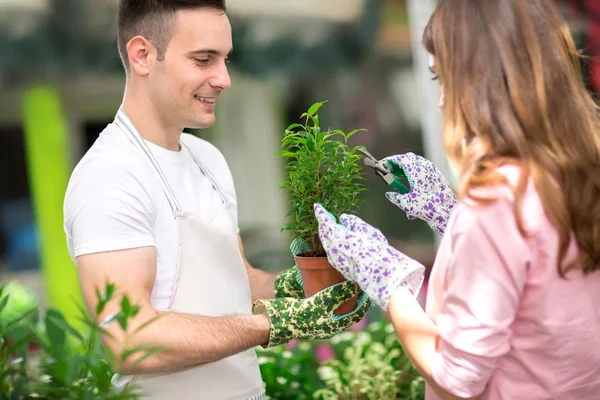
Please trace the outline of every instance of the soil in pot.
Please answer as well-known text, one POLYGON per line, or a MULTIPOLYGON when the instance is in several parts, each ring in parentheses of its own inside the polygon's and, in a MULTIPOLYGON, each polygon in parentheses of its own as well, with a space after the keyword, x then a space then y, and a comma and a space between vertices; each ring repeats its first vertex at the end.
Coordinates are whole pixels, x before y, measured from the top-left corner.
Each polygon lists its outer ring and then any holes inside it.
MULTIPOLYGON (((333 268, 326 257, 308 257, 300 255, 296 255, 296 264, 301 273, 306 297, 309 297, 330 286, 346 281, 346 280, 338 271, 333 268)), ((343 304, 334 311, 334 314, 340 315, 353 311, 356 307, 358 299, 358 294, 343 304)))

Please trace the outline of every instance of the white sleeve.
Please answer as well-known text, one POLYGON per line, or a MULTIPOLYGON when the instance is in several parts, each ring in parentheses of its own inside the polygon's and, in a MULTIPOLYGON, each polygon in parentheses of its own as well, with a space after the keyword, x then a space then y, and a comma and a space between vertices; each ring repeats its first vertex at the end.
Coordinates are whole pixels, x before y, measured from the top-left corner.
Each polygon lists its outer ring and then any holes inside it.
POLYGON ((73 259, 81 255, 100 252, 120 250, 155 245, 153 234, 153 224, 155 217, 153 199, 148 186, 143 183, 144 173, 140 173, 121 163, 111 163, 107 166, 100 163, 88 163, 83 165, 74 172, 68 187, 64 205, 65 229, 69 250, 73 259))

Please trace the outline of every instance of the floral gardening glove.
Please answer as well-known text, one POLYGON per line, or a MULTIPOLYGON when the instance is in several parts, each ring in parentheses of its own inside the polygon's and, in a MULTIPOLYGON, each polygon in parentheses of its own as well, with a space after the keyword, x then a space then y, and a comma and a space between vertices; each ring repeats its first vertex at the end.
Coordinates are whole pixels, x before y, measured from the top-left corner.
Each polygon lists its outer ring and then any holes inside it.
POLYGON ((407 195, 391 192, 386 193, 386 198, 404 211, 409 219, 419 218, 425 221, 438 235, 443 235, 452 210, 458 201, 449 184, 438 168, 428 160, 413 153, 406 153, 385 158, 395 175, 405 174, 410 184, 410 191, 407 195))
POLYGON ((424 280, 425 267, 392 247, 381 232, 355 216, 343 214, 340 218, 340 224, 322 205, 314 204, 314 210, 319 226, 319 233, 321 241, 327 253, 330 263, 347 279, 357 282, 361 289, 365 291, 372 301, 384 311, 387 312, 390 297, 399 286, 407 287, 413 294, 417 294, 424 280))
POLYGON ((361 320, 370 308, 370 303, 366 296, 360 297, 355 311, 342 315, 335 315, 333 311, 342 304, 351 299, 356 293, 354 282, 344 282, 329 287, 306 299, 280 298, 265 300, 258 300, 253 304, 252 314, 268 314, 271 323, 269 343, 263 347, 267 348, 287 343, 295 339, 328 339, 341 332, 346 330, 361 320))

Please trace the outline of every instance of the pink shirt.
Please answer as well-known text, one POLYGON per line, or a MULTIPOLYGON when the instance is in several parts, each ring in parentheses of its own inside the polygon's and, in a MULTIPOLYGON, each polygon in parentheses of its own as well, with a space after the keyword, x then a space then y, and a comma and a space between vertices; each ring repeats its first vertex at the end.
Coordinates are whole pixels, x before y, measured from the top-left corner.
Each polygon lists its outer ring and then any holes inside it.
MULTIPOLYGON (((426 311, 437 324, 440 336, 437 361, 433 367, 433 377, 440 386, 456 396, 491 400, 600 399, 600 272, 584 277, 580 270, 568 273, 568 281, 560 278, 557 272, 558 234, 545 215, 535 188, 530 184, 525 195, 523 216, 525 229, 532 234, 526 240, 519 232, 513 214, 513 195, 507 186, 485 189, 485 193, 499 194, 501 200, 483 207, 467 200, 455 208, 442 241, 429 282, 426 311)), ((503 166, 498 170, 516 185, 519 172, 518 166, 503 166)), ((440 399, 431 388, 427 388, 426 400, 440 399)), ((578 252, 573 244, 568 253, 571 260, 578 252)))

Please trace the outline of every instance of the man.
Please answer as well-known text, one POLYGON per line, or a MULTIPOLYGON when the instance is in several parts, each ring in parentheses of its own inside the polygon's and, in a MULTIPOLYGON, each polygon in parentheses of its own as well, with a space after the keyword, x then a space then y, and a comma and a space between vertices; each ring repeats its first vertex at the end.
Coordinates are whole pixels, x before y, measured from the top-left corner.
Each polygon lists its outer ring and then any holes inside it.
POLYGON ((118 363, 118 381, 135 382, 152 398, 248 399, 263 399, 265 393, 253 346, 272 346, 295 339, 328 338, 359 321, 370 306, 363 293, 356 311, 344 316, 333 316, 333 310, 355 294, 353 284, 349 282, 331 287, 308 299, 303 299, 301 279, 294 268, 276 276, 254 269, 247 263, 238 233, 236 195, 228 165, 220 152, 207 142, 182 132, 184 128, 207 128, 215 122, 214 110, 219 94, 232 86, 225 62, 232 49, 232 35, 223 0, 121 0, 118 14, 118 46, 127 77, 124 99, 113 123, 109 124, 75 169, 68 186, 65 202, 65 229, 70 252, 76 263, 86 304, 93 315, 97 305, 96 288, 102 289, 107 281, 116 284, 119 293, 96 318, 101 321, 117 312, 124 293, 141 308, 124 333, 117 324, 109 324, 108 333, 113 337, 103 342, 115 355, 138 346, 165 347, 163 351, 136 364, 140 356, 118 363), (252 314, 252 301, 265 298, 260 302, 256 316, 252 314), (142 324, 156 317, 155 321, 140 330, 142 324))

